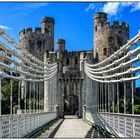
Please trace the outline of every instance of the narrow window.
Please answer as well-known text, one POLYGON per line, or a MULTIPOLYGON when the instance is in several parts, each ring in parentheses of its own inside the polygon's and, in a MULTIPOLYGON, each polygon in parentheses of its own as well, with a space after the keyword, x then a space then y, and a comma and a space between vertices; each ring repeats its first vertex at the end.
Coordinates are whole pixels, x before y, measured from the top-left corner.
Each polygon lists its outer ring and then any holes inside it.
POLYGON ((114 51, 117 51, 117 47, 116 48, 115 46, 114 51))
POLYGON ((78 58, 76 56, 75 60, 75 64, 78 64, 78 58))
POLYGON ((97 31, 97 26, 95 26, 95 31, 97 31))
POLYGON ((113 42, 113 37, 109 37, 109 41, 108 39, 109 43, 113 42))
POLYGON ((118 36, 118 44, 120 47, 124 44, 123 43, 122 41, 123 41, 121 37, 118 36))
POLYGON ((102 23, 101 21, 101 27, 105 26, 104 25, 103 21, 102 23))
POLYGON ((66 65, 70 65, 68 64, 70 63, 68 57, 66 60, 66 65))
POLYGON ((103 55, 107 55, 107 48, 104 48, 103 51, 103 55))
POLYGON ((38 43, 38 47, 41 48, 42 43, 39 39, 38 43))

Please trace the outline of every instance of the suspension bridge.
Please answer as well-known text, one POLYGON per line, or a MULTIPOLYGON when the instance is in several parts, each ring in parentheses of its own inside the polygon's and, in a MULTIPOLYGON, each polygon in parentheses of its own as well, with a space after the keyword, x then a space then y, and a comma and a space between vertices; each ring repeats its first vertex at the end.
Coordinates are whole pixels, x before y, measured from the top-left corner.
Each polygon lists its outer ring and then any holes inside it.
MULTIPOLYGON (((137 138, 140 137, 140 115, 134 113, 135 83, 136 80, 140 79, 140 75, 138 73, 140 69, 139 65, 133 65, 138 63, 140 59, 140 46, 136 47, 140 40, 140 33, 139 33, 123 46, 113 54, 103 61, 95 64, 91 60, 85 59, 80 59, 81 74, 84 79, 85 88, 84 89, 86 96, 85 102, 83 105, 83 110, 82 119, 72 118, 65 118, 62 122, 53 138, 79 138, 108 137, 133 137, 137 138), (120 97, 122 98, 123 106, 124 107, 120 108, 120 97), (127 97, 129 100, 129 109, 127 106, 127 97)), ((43 62, 34 56, 24 48, 21 48, 19 44, 14 41, 3 29, 0 29, 0 35, 3 40, 6 40, 0 42, 0 113, 0 138, 21 138, 25 137, 39 129, 43 126, 54 120, 58 117, 59 107, 57 104, 57 93, 58 63, 50 63, 46 60, 43 62), (9 83, 10 93, 10 114, 3 114, 2 111, 3 106, 2 101, 4 97, 2 93, 2 87, 7 79, 11 81, 9 83), (17 112, 13 112, 13 87, 14 79, 18 84, 18 101, 17 112), (51 89, 51 95, 45 94, 44 93, 47 89, 51 89), (21 109, 21 100, 24 100, 24 109, 21 109), (47 103, 51 101, 51 105, 48 110, 47 103), (45 85, 49 80, 50 84, 45 85)))

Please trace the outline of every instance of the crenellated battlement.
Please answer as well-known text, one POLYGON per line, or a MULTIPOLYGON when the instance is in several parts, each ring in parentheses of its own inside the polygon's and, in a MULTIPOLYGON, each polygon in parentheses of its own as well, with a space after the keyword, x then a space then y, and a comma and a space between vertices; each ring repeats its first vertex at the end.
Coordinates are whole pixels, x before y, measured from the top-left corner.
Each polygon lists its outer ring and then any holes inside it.
POLYGON ((42 34, 41 29, 41 27, 35 27, 35 28, 34 32, 32 27, 27 27, 29 28, 24 28, 26 29, 21 30, 19 34, 21 35, 25 34, 23 35, 30 34, 42 34))
POLYGON ((40 34, 41 34, 41 27, 35 27, 35 32, 33 33, 40 34))
POLYGON ((108 31, 116 30, 121 31, 119 30, 125 29, 127 31, 129 29, 129 25, 128 24, 124 22, 120 22, 120 23, 117 21, 113 21, 113 24, 109 24, 111 23, 107 21, 107 23, 106 21, 103 25, 103 23, 99 23, 97 27, 96 25, 96 29, 95 32, 105 31, 110 32, 108 31))

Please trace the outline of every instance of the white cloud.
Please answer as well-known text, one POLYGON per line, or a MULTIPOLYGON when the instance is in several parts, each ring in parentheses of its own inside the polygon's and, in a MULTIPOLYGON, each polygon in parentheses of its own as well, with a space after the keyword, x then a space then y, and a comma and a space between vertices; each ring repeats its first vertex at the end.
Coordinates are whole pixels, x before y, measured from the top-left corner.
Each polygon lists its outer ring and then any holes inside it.
POLYGON ((120 3, 118 2, 112 3, 114 2, 108 2, 108 3, 104 5, 102 9, 104 13, 105 12, 108 13, 110 15, 116 15, 118 12, 120 3))
POLYGON ((12 28, 7 26, 1 25, 0 24, 0 28, 7 30, 11 30, 12 28))
POLYGON ((132 10, 131 8, 130 12, 134 12, 135 11, 140 10, 140 2, 136 2, 138 3, 133 3, 132 10))
POLYGON ((124 9, 129 8, 129 12, 133 12, 139 10, 140 10, 140 2, 109 2, 105 3, 101 3, 103 4, 99 3, 95 3, 89 4, 89 6, 84 10, 87 12, 91 11, 98 12, 105 12, 109 14, 109 16, 114 16, 118 14, 121 15, 124 9))
POLYGON ((86 11, 87 13, 91 10, 95 10, 93 11, 97 12, 101 10, 102 10, 103 3, 93 3, 89 4, 89 6, 85 9, 85 13, 86 11))
POLYGON ((37 9, 48 5, 48 3, 27 3, 25 4, 24 5, 25 8, 37 9))

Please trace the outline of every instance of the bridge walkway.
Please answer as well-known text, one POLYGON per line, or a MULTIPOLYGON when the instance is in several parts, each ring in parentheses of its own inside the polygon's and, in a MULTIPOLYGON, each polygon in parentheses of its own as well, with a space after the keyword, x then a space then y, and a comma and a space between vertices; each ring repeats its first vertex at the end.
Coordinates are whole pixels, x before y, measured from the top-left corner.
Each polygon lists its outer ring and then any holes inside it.
POLYGON ((81 120, 83 119, 78 119, 74 116, 65 116, 65 119, 56 133, 54 137, 55 138, 85 138, 88 132, 91 128, 92 127, 83 121, 81 120))

